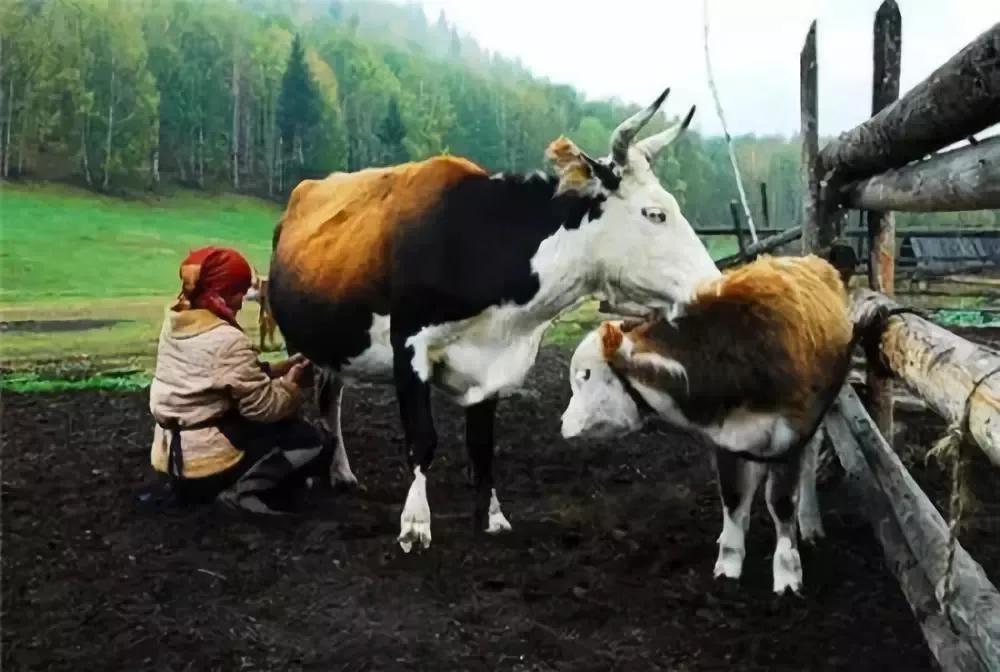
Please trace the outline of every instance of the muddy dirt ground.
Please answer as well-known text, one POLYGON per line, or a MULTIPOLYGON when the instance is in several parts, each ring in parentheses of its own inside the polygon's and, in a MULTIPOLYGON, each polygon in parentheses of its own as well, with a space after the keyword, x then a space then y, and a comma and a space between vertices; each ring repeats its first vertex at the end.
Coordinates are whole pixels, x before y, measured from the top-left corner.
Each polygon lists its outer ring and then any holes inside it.
MULTIPOLYGON (((806 587, 802 597, 772 596, 770 560, 775 535, 760 493, 754 511, 743 578, 739 586, 711 578, 722 517, 710 457, 685 436, 660 428, 620 441, 571 446, 558 435, 558 418, 568 398, 565 352, 544 350, 527 384, 536 395, 505 401, 499 417, 499 494, 515 532, 503 538, 485 538, 472 532, 460 412, 441 402, 434 403, 441 441, 429 488, 434 540, 430 550, 405 555, 394 541, 407 485, 395 402, 389 387, 358 388, 345 395, 345 436, 355 471, 367 489, 358 493, 317 493, 301 519, 279 523, 241 520, 213 508, 167 514, 139 511, 133 496, 150 475, 148 455, 151 432, 146 393, 7 394, 3 406, 3 670, 347 670, 796 670, 935 670, 924 641, 863 520, 832 479, 820 491, 827 537, 817 548, 802 548, 806 587)), ((1000 544, 985 530, 969 546, 994 581, 1000 577, 1000 544)), ((899 440, 929 441, 940 429, 933 419, 908 416, 899 440)), ((946 491, 935 467, 920 468, 919 476, 941 497, 946 491)), ((997 488, 980 490, 996 514, 997 488)))

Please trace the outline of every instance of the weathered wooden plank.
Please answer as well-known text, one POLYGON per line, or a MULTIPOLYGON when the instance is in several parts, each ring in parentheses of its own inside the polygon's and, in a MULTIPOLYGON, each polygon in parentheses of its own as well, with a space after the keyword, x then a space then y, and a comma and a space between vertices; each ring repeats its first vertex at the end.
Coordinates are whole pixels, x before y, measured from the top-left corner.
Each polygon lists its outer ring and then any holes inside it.
MULTIPOLYGON (((899 95, 901 47, 901 18, 898 6, 894 0, 885 0, 876 13, 873 30, 873 68, 872 115, 876 114, 896 100, 899 95)), ((891 212, 867 212, 867 226, 869 237, 869 264, 868 275, 870 288, 889 296, 894 295, 895 263, 895 221, 891 212)), ((884 437, 891 442, 894 436, 893 421, 893 395, 891 378, 881 375, 879 367, 869 367, 868 375, 869 397, 869 409, 884 437)))
MULTIPOLYGON (((962 422, 967 400, 969 405, 968 426, 971 437, 995 465, 1000 466, 1000 354, 956 335, 914 314, 903 314, 890 317, 880 338, 880 355, 885 365, 949 423, 962 422)), ((867 321, 874 311, 888 311, 900 307, 893 300, 869 290, 856 290, 852 298, 852 310, 856 323, 867 321)))
POLYGON ((846 132, 824 147, 820 158, 825 171, 830 171, 833 179, 843 182, 866 178, 889 169, 897 168, 937 150, 964 139, 1000 121, 1000 22, 985 31, 898 100, 868 120, 846 132))
POLYGON ((856 509, 866 518, 882 548, 886 565, 897 580, 904 595, 933 655, 945 672, 973 672, 987 669, 969 643, 955 635, 939 607, 933 588, 907 543, 885 495, 879 487, 840 409, 838 400, 826 418, 825 427, 838 458, 844 469, 847 491, 856 503, 856 509))
POLYGON ((1000 208, 1000 137, 994 137, 977 143, 937 154, 925 160, 892 170, 844 187, 841 192, 844 203, 849 207, 883 211, 892 210, 914 212, 959 211, 1000 208))
POLYGON ((987 669, 993 672, 1000 671, 1000 595, 981 567, 960 544, 956 545, 953 562, 951 594, 947 591, 950 528, 881 435, 852 388, 845 387, 838 398, 840 411, 888 503, 913 556, 917 560, 934 591, 938 604, 947 603, 952 622, 961 637, 969 643, 987 669))

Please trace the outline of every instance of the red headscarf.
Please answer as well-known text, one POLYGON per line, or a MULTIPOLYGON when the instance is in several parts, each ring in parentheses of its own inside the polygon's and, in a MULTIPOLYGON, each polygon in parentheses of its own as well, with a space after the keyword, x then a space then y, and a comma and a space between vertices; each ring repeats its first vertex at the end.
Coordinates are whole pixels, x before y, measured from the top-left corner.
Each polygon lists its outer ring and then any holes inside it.
POLYGON ((239 329, 234 310, 228 305, 234 297, 247 292, 252 283, 252 269, 247 260, 234 249, 209 246, 192 251, 181 264, 179 274, 182 281, 182 289, 173 310, 206 309, 239 329))

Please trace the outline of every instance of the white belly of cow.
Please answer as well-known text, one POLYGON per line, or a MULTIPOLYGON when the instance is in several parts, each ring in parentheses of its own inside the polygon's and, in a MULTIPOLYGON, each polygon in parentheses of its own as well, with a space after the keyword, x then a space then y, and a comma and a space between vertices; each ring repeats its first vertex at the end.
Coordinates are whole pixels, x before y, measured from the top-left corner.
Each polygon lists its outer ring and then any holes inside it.
MULTIPOLYGON (((469 406, 495 395, 502 395, 520 387, 535 361, 548 321, 541 324, 526 318, 525 313, 515 308, 503 307, 489 309, 477 317, 462 321, 426 327, 406 341, 414 350, 412 367, 421 380, 431 382, 462 406, 469 406)), ((347 362, 339 372, 346 382, 391 382, 393 378, 393 356, 389 332, 389 318, 376 315, 369 333, 371 345, 365 352, 347 362)))
POLYGON ((433 382, 462 406, 473 405, 493 396, 512 391, 521 385, 535 360, 548 322, 541 323, 528 319, 524 311, 511 307, 494 307, 469 320, 426 327, 406 341, 414 349, 413 368, 421 380, 433 382))

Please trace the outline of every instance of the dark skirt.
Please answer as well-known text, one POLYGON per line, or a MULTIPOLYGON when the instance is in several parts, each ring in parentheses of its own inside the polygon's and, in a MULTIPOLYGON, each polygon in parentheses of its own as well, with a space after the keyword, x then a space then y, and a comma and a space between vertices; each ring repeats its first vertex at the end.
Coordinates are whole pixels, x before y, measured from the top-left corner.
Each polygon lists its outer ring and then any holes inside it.
POLYGON ((254 422, 237 416, 220 423, 218 428, 233 446, 245 453, 240 461, 226 470, 208 477, 193 479, 175 479, 174 488, 184 501, 192 503, 205 503, 213 500, 225 491, 229 491, 229 500, 238 504, 249 497, 264 503, 268 508, 283 510, 293 507, 305 484, 305 479, 316 472, 316 463, 323 452, 322 434, 314 426, 304 420, 296 418, 269 423, 254 422))

